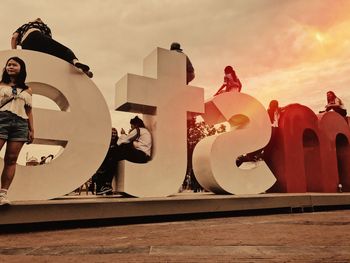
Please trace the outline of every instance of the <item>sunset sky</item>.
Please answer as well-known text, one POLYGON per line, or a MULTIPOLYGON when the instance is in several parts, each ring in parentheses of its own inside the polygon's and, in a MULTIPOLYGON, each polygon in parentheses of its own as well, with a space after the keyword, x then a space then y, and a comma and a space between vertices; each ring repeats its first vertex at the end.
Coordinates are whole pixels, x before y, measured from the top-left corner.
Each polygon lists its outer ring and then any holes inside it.
MULTIPOLYGON (((39 17, 50 26, 55 39, 71 48, 82 61, 90 65, 95 75, 93 80, 104 95, 110 109, 114 110, 114 84, 127 73, 142 74, 143 59, 157 47, 168 48, 172 41, 176 41, 181 43, 185 53, 189 56, 196 70, 196 78, 191 84, 205 89, 205 98, 210 98, 222 84, 224 66, 233 65, 243 85, 242 91, 255 97, 266 107, 271 99, 278 99, 281 105, 292 103, 302 103, 317 112, 324 107, 326 99, 325 92, 332 89, 342 99, 346 107, 350 106, 350 0, 180 0, 176 1, 164 0, 35 0, 0 0, 0 25, 0 50, 10 49, 10 36, 21 24, 39 17)), ((114 111, 112 118, 114 126, 121 128, 129 117, 114 111)))

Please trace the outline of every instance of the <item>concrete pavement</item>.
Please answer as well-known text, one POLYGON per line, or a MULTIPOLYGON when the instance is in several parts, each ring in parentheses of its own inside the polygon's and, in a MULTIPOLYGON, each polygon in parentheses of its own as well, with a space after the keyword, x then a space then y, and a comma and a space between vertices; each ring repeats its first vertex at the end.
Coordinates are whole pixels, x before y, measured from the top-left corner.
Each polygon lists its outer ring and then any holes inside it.
POLYGON ((120 225, 104 227, 8 234, 0 234, 0 262, 167 262, 350 262, 350 210, 339 211, 268 215, 228 217, 172 222, 126 225, 120 225))

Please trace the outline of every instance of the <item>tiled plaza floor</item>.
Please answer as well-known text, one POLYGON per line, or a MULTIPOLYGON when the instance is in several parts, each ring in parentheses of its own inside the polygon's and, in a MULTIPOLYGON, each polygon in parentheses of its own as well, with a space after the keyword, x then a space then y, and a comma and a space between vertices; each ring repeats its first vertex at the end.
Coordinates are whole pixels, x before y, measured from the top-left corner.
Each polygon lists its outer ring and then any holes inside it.
POLYGON ((110 226, 106 227, 73 229, 67 230, 45 231, 0 235, 0 262, 167 262, 350 262, 350 209, 340 211, 250 216, 233 217, 172 222, 110 226))

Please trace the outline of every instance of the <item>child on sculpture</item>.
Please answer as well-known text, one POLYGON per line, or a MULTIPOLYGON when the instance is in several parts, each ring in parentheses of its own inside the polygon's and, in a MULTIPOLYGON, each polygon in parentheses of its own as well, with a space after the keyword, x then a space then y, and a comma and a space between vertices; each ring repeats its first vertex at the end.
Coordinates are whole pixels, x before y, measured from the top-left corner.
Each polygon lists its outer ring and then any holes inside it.
POLYGON ((278 127, 279 121, 280 116, 282 109, 283 108, 279 107, 279 102, 276 100, 271 100, 268 107, 267 112, 269 116, 271 122, 271 126, 274 127, 278 127))
POLYGON ((231 66, 226 66, 224 70, 225 75, 224 78, 224 83, 214 95, 215 96, 221 94, 219 93, 235 91, 240 92, 242 87, 242 85, 235 72, 231 66))
POLYGON ((18 45, 22 46, 22 49, 25 49, 37 51, 52 55, 60 58, 72 64, 83 71, 88 77, 92 78, 93 74, 90 70, 89 66, 79 62, 77 58, 74 53, 70 49, 56 41, 52 38, 51 30, 39 17, 35 20, 27 23, 18 28, 13 34, 11 41, 11 45, 12 49, 16 49, 18 45))
POLYGON ((112 182, 117 166, 119 160, 126 160, 137 163, 147 163, 151 158, 152 138, 150 132, 146 129, 142 120, 137 116, 130 120, 131 129, 127 135, 123 128, 121 130, 121 134, 119 137, 116 129, 112 129, 112 138, 109 150, 102 164, 94 176, 96 184, 96 194, 105 194, 112 193, 112 182))
POLYGON ((4 159, 4 167, 1 176, 0 201, 0 205, 4 205, 11 204, 7 197, 7 192, 11 184, 15 174, 16 164, 18 156, 22 147, 25 142, 32 143, 34 136, 32 106, 32 90, 25 84, 26 74, 26 67, 24 61, 17 57, 10 57, 6 63, 0 83, 0 151, 6 142, 7 144, 4 159))

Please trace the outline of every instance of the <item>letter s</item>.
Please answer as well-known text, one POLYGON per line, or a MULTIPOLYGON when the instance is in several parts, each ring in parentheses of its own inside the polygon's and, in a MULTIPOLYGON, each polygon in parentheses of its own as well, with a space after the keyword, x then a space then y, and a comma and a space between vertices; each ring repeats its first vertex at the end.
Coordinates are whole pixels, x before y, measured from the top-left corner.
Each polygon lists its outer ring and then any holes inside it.
POLYGON ((267 112, 261 103, 252 97, 246 94, 235 92, 229 92, 218 95, 206 103, 205 108, 204 120, 209 124, 215 124, 226 121, 230 123, 232 128, 237 127, 226 133, 205 138, 196 145, 193 155, 193 167, 195 175, 199 183, 206 189, 218 194, 222 193, 241 194, 255 194, 263 192, 271 187, 275 183, 276 179, 268 167, 265 162, 259 162, 257 167, 252 169, 241 169, 236 166, 236 158, 242 154, 255 151, 266 146, 270 139, 271 135, 271 124, 267 112))

